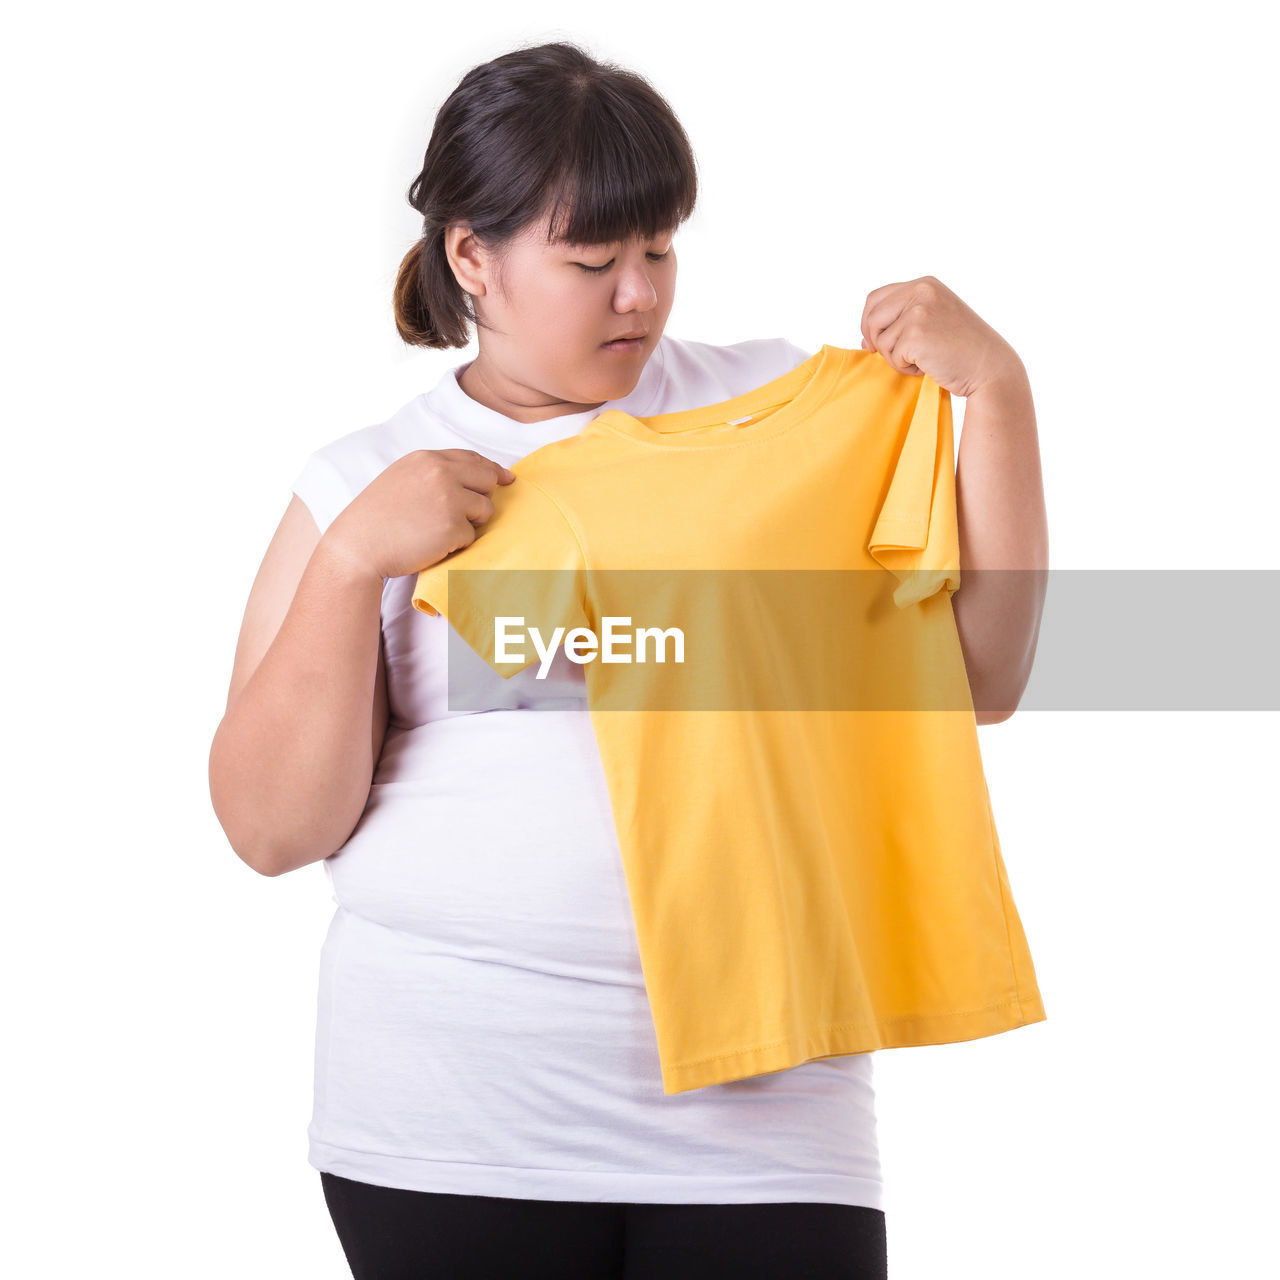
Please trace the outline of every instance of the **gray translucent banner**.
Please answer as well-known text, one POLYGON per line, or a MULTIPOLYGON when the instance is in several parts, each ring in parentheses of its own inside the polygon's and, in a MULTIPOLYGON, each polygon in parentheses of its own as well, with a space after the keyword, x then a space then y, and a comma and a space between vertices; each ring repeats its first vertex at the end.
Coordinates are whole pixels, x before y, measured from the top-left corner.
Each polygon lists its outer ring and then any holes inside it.
MULTIPOLYGON (((839 711, 975 711, 968 666, 997 662, 1001 635, 1017 635, 1042 606, 1030 677, 1016 706, 1023 711, 1272 711, 1280 709, 1280 570, 966 570, 954 595, 946 591, 958 575, 920 569, 901 578, 879 570, 640 570, 449 571, 449 710, 504 709, 839 711)), ((1004 661, 1018 663, 1016 639, 1004 661)))

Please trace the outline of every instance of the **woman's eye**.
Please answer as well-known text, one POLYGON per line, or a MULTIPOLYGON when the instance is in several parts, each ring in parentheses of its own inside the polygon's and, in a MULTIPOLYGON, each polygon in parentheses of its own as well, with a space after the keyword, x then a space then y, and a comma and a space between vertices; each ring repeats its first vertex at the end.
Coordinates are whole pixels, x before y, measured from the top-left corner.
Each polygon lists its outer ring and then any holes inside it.
MULTIPOLYGON (((587 264, 577 263, 579 267, 588 272, 597 274, 607 270, 613 263, 612 259, 608 262, 600 266, 591 266, 587 264)), ((660 254, 650 253, 647 255, 651 260, 660 261, 668 257, 670 250, 660 254)))

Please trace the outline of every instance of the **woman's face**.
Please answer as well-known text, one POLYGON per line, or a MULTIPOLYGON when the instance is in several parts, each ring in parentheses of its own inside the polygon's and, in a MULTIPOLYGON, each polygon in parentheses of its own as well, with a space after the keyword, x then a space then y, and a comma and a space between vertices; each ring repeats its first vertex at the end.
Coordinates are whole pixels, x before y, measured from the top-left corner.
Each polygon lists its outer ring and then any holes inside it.
POLYGON ((447 228, 445 242, 451 265, 462 287, 473 296, 476 314, 493 329, 477 329, 479 354, 459 379, 470 396, 513 419, 530 422, 587 410, 629 394, 662 335, 674 298, 677 265, 671 230, 647 240, 585 247, 546 243, 546 226, 535 223, 514 241, 500 267, 461 226, 447 228), (607 348, 609 340, 635 331, 643 334, 635 350, 607 348))

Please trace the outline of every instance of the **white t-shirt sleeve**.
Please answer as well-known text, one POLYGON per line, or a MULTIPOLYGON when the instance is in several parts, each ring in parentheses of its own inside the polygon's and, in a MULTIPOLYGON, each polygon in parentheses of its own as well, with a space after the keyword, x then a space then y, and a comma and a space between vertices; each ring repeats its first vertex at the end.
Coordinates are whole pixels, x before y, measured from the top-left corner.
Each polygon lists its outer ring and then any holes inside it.
POLYGON ((778 341, 782 349, 786 351, 791 361, 791 367, 795 367, 807 360, 815 352, 809 352, 782 337, 778 341))
POLYGON ((307 506, 322 534, 352 499, 353 495, 342 473, 323 451, 319 450, 310 455, 290 488, 307 506))

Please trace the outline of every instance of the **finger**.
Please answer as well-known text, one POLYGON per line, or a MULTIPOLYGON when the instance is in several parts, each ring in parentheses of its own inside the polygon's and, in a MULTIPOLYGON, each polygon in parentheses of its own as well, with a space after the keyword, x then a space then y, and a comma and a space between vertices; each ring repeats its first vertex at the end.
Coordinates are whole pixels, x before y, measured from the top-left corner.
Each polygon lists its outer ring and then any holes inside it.
POLYGON ((477 462, 493 468, 497 473, 514 476, 513 472, 502 464, 474 450, 454 448, 437 451, 457 462, 463 463, 470 462, 477 462))
POLYGON ((876 350, 879 333, 897 317, 905 303, 910 286, 903 282, 894 282, 874 289, 867 295, 860 324, 864 349, 876 350))
POLYGON ((465 500, 463 510, 469 522, 475 525, 487 522, 493 516, 495 509, 493 501, 485 494, 467 490, 464 496, 465 500))
POLYGON ((914 376, 923 372, 913 361, 913 346, 914 336, 910 329, 907 314, 904 312, 880 333, 878 340, 878 348, 888 363, 899 373, 914 376))
POLYGON ((466 487, 484 493, 490 492, 496 484, 507 484, 517 478, 510 469, 480 454, 469 451, 460 450, 454 451, 460 456, 454 464, 459 481, 466 487))
MULTIPOLYGON (((878 292, 883 294, 878 301, 868 306, 864 313, 862 325, 866 349, 881 351, 882 343, 882 335, 887 328, 898 319, 907 300, 902 292, 878 292)), ((897 290, 899 286, 893 286, 892 290, 897 290)))

